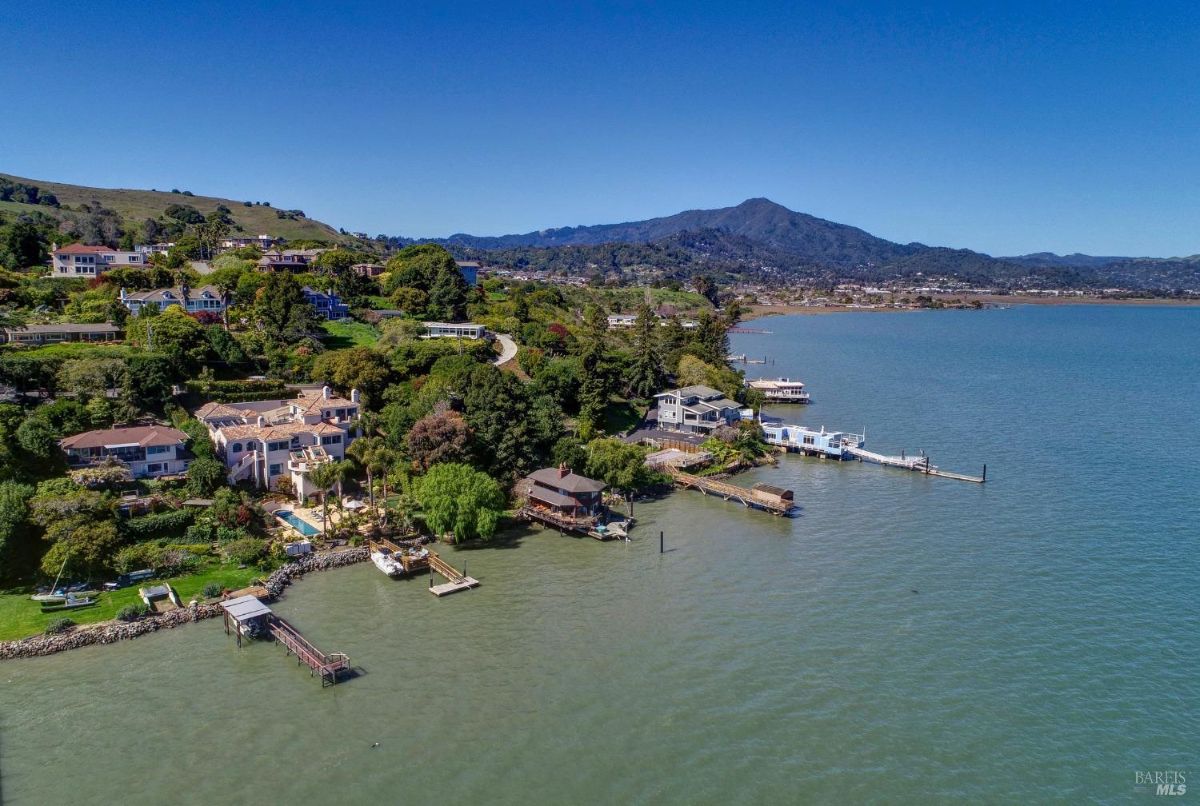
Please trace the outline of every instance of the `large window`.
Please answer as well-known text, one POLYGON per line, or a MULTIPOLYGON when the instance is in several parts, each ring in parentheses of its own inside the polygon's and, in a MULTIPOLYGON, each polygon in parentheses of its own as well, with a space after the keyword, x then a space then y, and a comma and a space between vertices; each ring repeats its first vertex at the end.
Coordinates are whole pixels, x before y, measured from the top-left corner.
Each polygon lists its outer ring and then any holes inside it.
POLYGON ((269 467, 269 475, 274 476, 281 475, 283 471, 282 464, 271 464, 269 467))

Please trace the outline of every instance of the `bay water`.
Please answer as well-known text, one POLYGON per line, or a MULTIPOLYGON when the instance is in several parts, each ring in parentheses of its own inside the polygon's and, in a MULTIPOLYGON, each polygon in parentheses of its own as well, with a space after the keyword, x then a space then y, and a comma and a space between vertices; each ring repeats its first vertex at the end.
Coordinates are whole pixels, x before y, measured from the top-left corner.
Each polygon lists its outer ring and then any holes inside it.
POLYGON ((1018 306, 1005 310, 770 317, 747 324, 772 333, 737 335, 732 350, 773 361, 748 372, 806 381, 815 403, 771 409, 792 422, 867 433, 868 448, 886 453, 924 449, 941 468, 975 474, 987 463, 988 482, 977 485, 872 466, 790 456, 734 480, 791 487, 803 511, 786 520, 687 491, 637 505, 633 542, 607 544, 529 529, 487 548, 446 550, 447 559, 483 582, 480 588, 440 600, 428 594, 426 579, 391 581, 368 564, 308 576, 274 606, 323 650, 348 652, 359 675, 325 690, 277 646, 259 642, 238 650, 216 619, 128 642, 0 665, 0 797, 6 803, 472 803, 1139 802, 1154 794, 1135 780, 1136 771, 1183 770, 1200 790, 1200 430, 1200 308, 1018 306))

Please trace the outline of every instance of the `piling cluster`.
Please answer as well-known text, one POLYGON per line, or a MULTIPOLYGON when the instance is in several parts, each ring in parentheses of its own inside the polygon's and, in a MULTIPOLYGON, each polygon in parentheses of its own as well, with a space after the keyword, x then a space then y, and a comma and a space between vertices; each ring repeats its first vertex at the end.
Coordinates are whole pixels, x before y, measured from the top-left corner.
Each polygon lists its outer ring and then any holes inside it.
MULTIPOLYGON (((218 603, 197 603, 185 608, 179 608, 160 614, 148 615, 133 621, 113 621, 73 628, 61 633, 34 636, 19 640, 0 642, 0 660, 35 657, 92 645, 109 644, 203 619, 221 616, 222 610, 218 603)), ((369 560, 369 550, 364 547, 329 553, 308 555, 288 563, 271 574, 264 585, 272 599, 278 597, 287 586, 306 573, 341 567, 369 560)))

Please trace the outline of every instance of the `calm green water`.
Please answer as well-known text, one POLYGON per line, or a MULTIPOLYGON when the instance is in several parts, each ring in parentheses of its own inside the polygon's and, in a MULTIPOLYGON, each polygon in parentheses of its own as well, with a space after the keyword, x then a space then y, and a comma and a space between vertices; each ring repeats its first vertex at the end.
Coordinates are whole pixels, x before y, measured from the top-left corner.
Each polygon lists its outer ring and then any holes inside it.
POLYGON ((944 468, 974 473, 986 461, 990 480, 984 487, 867 466, 793 457, 747 477, 794 487, 804 514, 786 521, 686 492, 639 507, 634 543, 604 544, 533 531, 505 547, 452 553, 484 586, 440 601, 427 594, 425 580, 391 582, 370 565, 313 575, 294 586, 277 608, 321 647, 348 652, 362 676, 325 690, 271 644, 236 649, 214 621, 119 645, 0 665, 0 780, 5 803, 644 803, 1145 801, 1154 795, 1134 790, 1134 770, 1181 769, 1200 788, 1200 612, 1196 542, 1200 531, 1200 309, 1033 307, 989 312, 835 315, 763 319, 774 335, 737 337, 733 349, 776 359, 766 372, 801 377, 818 402, 777 410, 816 425, 867 431, 875 450, 924 449, 944 468), (658 554, 658 530, 667 532, 668 553, 658 554))

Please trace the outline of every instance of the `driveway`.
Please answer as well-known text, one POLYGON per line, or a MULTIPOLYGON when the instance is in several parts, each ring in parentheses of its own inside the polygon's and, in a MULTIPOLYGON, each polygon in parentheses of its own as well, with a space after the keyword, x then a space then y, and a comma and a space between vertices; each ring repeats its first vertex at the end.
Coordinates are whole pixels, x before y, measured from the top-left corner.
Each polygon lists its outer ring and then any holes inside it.
POLYGON ((518 350, 517 344, 515 343, 510 335, 497 333, 495 338, 500 342, 501 348, 500 354, 492 363, 498 366, 506 363, 516 357, 518 350))

